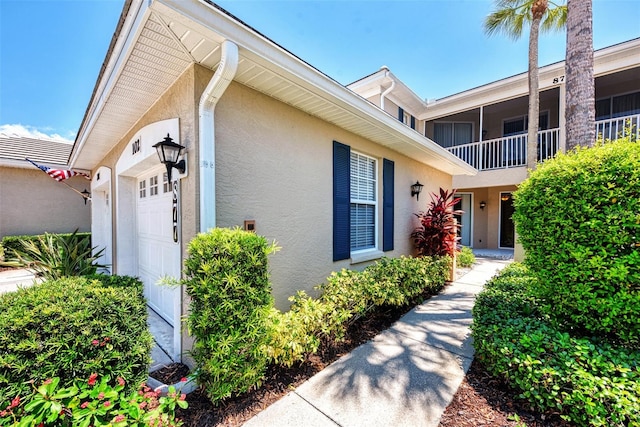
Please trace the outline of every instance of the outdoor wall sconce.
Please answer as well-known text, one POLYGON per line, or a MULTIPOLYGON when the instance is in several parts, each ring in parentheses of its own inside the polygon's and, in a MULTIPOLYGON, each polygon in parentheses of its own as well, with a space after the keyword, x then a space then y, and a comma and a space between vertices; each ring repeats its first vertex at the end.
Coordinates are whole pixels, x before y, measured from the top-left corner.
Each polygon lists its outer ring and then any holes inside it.
POLYGON ((485 201, 481 201, 479 205, 480 209, 483 210, 484 210, 485 206, 486 208, 486 203, 485 201))
POLYGON ((84 200, 84 204, 86 205, 88 199, 89 201, 91 197, 91 193, 85 188, 81 193, 82 196, 84 200))
POLYGON ((171 182, 172 168, 176 168, 180 173, 184 173, 186 165, 184 159, 179 161, 178 160, 182 151, 185 147, 174 142, 172 138, 168 135, 161 141, 152 146, 156 148, 158 156, 162 164, 166 165, 168 181, 171 182))
POLYGON ((411 186, 411 194, 412 198, 415 194, 417 200, 419 200, 419 195, 422 190, 423 186, 423 185, 418 182, 420 181, 416 181, 416 183, 412 185, 411 186))

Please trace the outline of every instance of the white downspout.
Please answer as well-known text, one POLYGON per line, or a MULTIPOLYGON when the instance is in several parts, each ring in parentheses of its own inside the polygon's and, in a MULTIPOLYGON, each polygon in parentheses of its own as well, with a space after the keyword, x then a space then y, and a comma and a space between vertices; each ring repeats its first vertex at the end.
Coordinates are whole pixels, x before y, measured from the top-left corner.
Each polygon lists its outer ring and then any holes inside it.
MULTIPOLYGON (((391 85, 385 90, 381 93, 381 95, 380 108, 384 111, 385 98, 388 93, 389 93, 395 88, 395 84, 396 84, 395 80, 391 79, 391 85)), ((385 66, 382 67, 385 71, 385 77, 389 77, 389 69, 385 66)))
POLYGON ((216 206, 215 201, 216 197, 215 184, 215 146, 214 111, 218 101, 235 76, 238 65, 238 46, 226 39, 222 44, 221 60, 216 71, 202 94, 199 104, 199 150, 200 184, 199 188, 200 200, 200 231, 204 232, 216 226, 216 206))

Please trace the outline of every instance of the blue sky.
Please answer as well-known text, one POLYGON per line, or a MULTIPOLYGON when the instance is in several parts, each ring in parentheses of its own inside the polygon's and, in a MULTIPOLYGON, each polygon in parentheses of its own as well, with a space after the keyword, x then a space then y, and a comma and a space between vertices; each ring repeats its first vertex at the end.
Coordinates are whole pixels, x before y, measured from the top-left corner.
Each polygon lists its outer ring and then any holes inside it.
MULTIPOLYGON (((493 9, 493 0, 376 0, 340 1, 318 0, 278 1, 223 0, 218 4, 252 27, 342 84, 348 84, 386 65, 422 99, 436 99, 525 71, 527 67, 527 33, 518 42, 501 35, 487 36, 482 31, 483 18, 493 9)), ((72 140, 80 125, 117 22, 124 0, 0 0, 0 131, 53 135, 72 140)), ((594 45, 596 49, 640 37, 640 0, 593 0, 594 20, 594 45)), ((541 36, 539 65, 544 65, 563 60, 565 52, 565 33, 561 32, 541 36)))

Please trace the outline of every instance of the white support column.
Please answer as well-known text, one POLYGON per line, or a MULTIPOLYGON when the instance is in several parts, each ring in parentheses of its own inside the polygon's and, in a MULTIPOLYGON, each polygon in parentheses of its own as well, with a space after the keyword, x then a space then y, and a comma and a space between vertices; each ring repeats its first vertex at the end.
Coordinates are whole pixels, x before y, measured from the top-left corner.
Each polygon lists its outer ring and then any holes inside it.
POLYGON ((483 140, 483 107, 482 104, 479 108, 479 128, 480 126, 479 133, 479 141, 482 142, 483 140))
POLYGON ((559 150, 562 152, 566 152, 566 122, 565 117, 566 95, 566 87, 563 81, 559 86, 559 121, 558 125, 559 129, 559 150))

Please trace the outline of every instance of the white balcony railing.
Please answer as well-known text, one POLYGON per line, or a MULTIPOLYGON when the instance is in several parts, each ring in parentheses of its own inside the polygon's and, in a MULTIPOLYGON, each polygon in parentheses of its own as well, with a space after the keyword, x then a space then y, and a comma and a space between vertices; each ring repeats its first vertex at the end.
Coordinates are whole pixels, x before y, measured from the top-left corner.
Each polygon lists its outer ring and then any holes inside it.
MULTIPOLYGON (((505 169, 506 168, 526 166, 527 162, 527 134, 516 135, 451 147, 448 148, 449 151, 474 167, 479 170, 505 169)), ((559 148, 559 128, 538 132, 538 160, 543 161, 555 155, 559 148)))
POLYGON ((606 140, 606 139, 613 140, 625 135, 625 132, 630 131, 631 135, 635 136, 635 140, 640 139, 640 114, 633 115, 598 121, 596 123, 596 136, 606 140))
MULTIPOLYGON (((455 146, 446 149, 480 171, 527 166, 527 134, 521 134, 501 138, 455 146)), ((596 121, 596 136, 605 139, 615 139, 621 136, 630 129, 633 138, 640 141, 640 114, 611 119, 596 121)), ((538 162, 554 157, 560 148, 560 128, 538 131, 538 162)))

